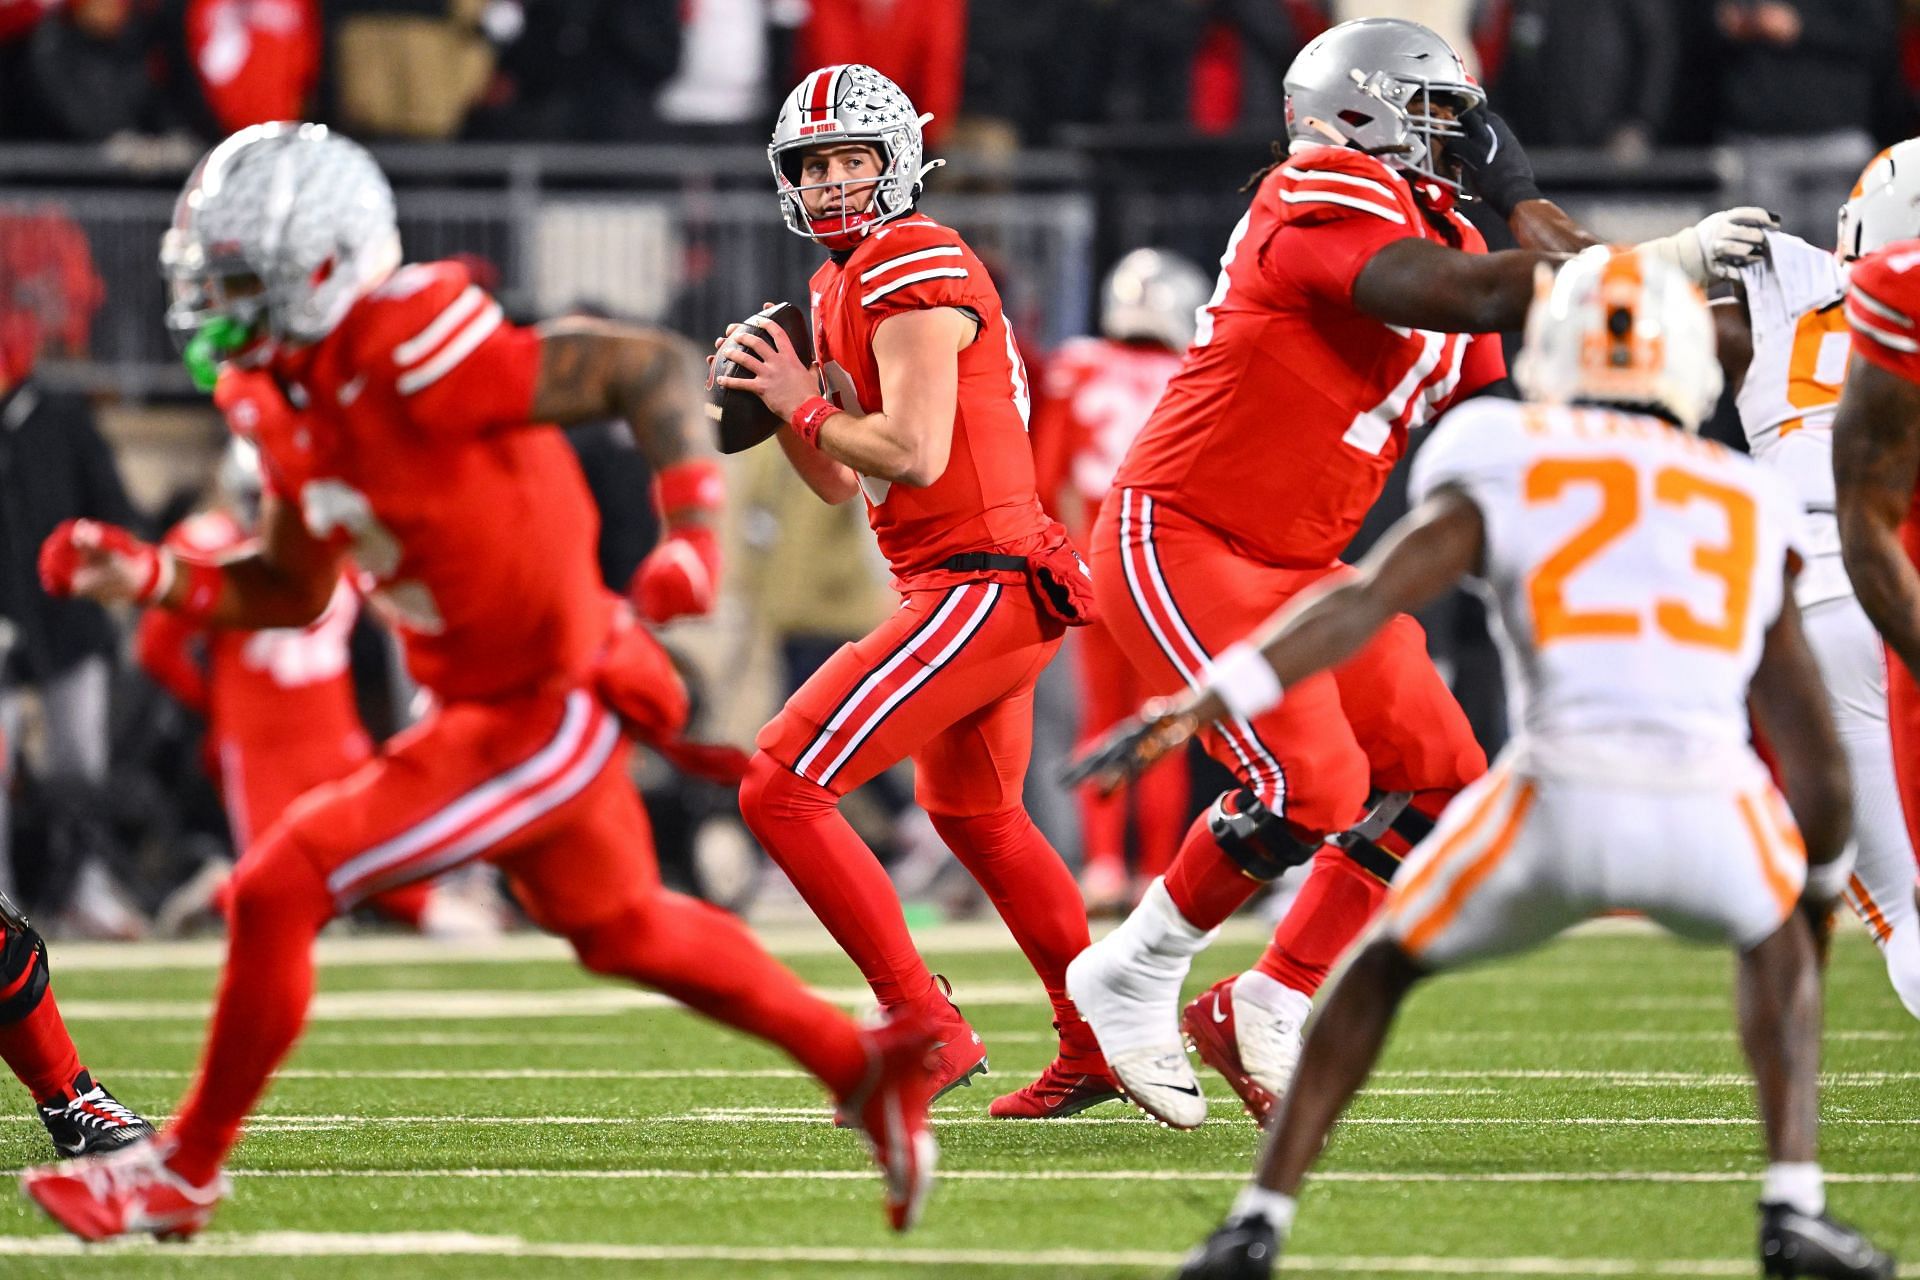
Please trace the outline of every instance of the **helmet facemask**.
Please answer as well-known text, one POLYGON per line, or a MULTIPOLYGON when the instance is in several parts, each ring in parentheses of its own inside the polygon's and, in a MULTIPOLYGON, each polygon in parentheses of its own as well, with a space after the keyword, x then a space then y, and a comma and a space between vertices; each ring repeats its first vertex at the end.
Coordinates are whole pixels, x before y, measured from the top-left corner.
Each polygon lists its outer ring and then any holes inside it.
POLYGON ((210 261, 202 246, 177 229, 169 231, 163 241, 161 263, 168 282, 170 299, 164 322, 196 387, 205 393, 213 389, 222 362, 257 367, 269 358, 274 348, 269 336, 267 285, 237 256, 210 261))
POLYGON ((900 162, 902 149, 889 146, 886 139, 833 137, 786 149, 775 156, 776 186, 787 228, 836 251, 853 248, 874 226, 910 211, 918 200, 919 174, 908 175, 900 162), (879 162, 876 176, 812 183, 803 181, 804 164, 812 151, 856 145, 873 149, 879 162), (807 196, 814 192, 838 191, 839 211, 815 217, 808 209, 807 196), (856 195, 866 195, 865 206, 854 212, 856 195))
MULTIPOLYGON (((1436 85, 1422 77, 1411 77, 1378 71, 1368 75, 1356 68, 1349 72, 1359 93, 1379 101, 1388 115, 1400 122, 1397 139, 1384 145, 1365 146, 1361 149, 1407 172, 1438 183, 1456 192, 1463 190, 1456 163, 1446 164, 1447 173, 1440 170, 1445 145, 1435 140, 1464 137, 1465 131, 1456 118, 1480 101, 1459 87, 1436 85), (1452 108, 1452 117, 1434 114, 1432 107, 1437 102, 1452 108)), ((1347 123, 1361 123, 1348 118, 1347 123)))

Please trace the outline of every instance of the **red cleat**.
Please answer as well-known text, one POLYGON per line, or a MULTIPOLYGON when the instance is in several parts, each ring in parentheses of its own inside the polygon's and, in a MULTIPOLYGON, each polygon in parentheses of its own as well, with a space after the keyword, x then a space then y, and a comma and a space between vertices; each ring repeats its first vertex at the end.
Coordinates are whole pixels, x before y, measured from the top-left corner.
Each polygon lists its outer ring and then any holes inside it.
POLYGON ((970 1087, 974 1076, 988 1074, 989 1068, 984 1042, 951 999, 951 983, 943 975, 933 975, 945 1008, 936 1008, 932 1013, 938 1055, 933 1071, 934 1086, 933 1099, 937 1100, 953 1089, 964 1086, 970 1087))
POLYGON ((210 1219, 217 1204, 230 1194, 230 1184, 223 1174, 204 1187, 194 1187, 166 1166, 161 1147, 147 1142, 106 1156, 30 1168, 19 1175, 22 1192, 61 1226, 82 1239, 95 1242, 148 1232, 160 1239, 183 1240, 197 1233, 210 1219))
POLYGON ((935 1049, 935 1036, 923 1016, 904 1012, 878 1027, 861 1032, 870 1059, 866 1081, 839 1102, 838 1115, 850 1119, 882 1169, 889 1222, 897 1232, 913 1227, 933 1184, 938 1148, 928 1115, 934 1081, 930 1071, 935 1049))
POLYGON ((988 1114, 994 1118, 1020 1120, 1046 1120, 1068 1118, 1096 1105, 1123 1097, 1116 1082, 1099 1059, 1074 1067, 1058 1056, 1035 1081, 1015 1091, 997 1098, 989 1105, 988 1114))
POLYGON ((1189 1044, 1209 1066, 1222 1075, 1240 1098, 1247 1112, 1261 1125, 1265 1124, 1276 1102, 1275 1097, 1248 1073, 1240 1055, 1232 1002, 1232 989, 1238 975, 1220 981, 1187 1005, 1182 1015, 1181 1025, 1189 1044))

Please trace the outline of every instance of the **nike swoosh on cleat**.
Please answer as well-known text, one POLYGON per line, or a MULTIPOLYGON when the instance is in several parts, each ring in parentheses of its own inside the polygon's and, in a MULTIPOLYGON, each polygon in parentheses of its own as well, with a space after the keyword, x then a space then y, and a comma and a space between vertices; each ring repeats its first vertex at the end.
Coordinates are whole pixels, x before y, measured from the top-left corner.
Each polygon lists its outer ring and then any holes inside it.
POLYGON ((1160 1088, 1190 1096, 1197 1097, 1201 1096, 1201 1091, 1197 1086, 1179 1085, 1166 1082, 1147 1082, 1149 1087, 1160 1088))
POLYGON ((55 1139, 54 1144, 63 1154, 78 1156, 82 1153, 86 1144, 84 1139, 77 1143, 71 1145, 55 1139))
POLYGON ((1229 1015, 1221 1009, 1217 1002, 1212 1006, 1211 1013, 1212 1021, 1217 1024, 1224 1023, 1227 1019, 1229 1015))

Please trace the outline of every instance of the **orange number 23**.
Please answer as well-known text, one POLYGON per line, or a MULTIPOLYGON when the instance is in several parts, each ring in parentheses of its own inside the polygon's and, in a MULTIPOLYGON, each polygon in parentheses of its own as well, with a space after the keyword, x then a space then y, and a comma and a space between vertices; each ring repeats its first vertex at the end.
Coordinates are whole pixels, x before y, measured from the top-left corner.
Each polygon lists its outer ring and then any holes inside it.
MULTIPOLYGON (((1539 647, 1563 640, 1625 638, 1641 634, 1646 621, 1642 610, 1626 608, 1571 608, 1566 601, 1566 580, 1638 523, 1641 513, 1640 475, 1632 464, 1621 458, 1557 458, 1536 462, 1524 476, 1524 496, 1531 505, 1556 501, 1571 487, 1592 487, 1601 499, 1594 517, 1537 566, 1527 585, 1539 647)), ((1662 506, 1683 507, 1702 501, 1722 512, 1728 534, 1723 544, 1699 543, 1693 550, 1693 567, 1724 586, 1722 616, 1702 619, 1685 601, 1667 598, 1654 601, 1653 622, 1667 637, 1681 643, 1731 651, 1740 648, 1752 595, 1757 550, 1755 505, 1750 495, 1671 465, 1654 474, 1653 500, 1662 506)))

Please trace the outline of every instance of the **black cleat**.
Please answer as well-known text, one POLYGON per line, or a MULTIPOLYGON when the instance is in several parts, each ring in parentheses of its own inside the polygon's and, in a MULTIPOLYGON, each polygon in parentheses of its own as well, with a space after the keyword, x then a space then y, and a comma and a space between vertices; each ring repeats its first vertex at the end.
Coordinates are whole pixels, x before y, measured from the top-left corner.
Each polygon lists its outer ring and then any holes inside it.
POLYGON ((155 1132, 152 1125, 118 1101, 102 1086, 95 1083, 88 1072, 82 1071, 75 1079, 66 1094, 39 1104, 38 1113, 62 1158, 100 1155, 127 1147, 151 1138, 155 1132))
POLYGON ((1825 1280, 1892 1280, 1896 1273, 1896 1260, 1873 1245, 1862 1233, 1823 1214, 1808 1215, 1783 1204, 1761 1204, 1759 1243, 1764 1276, 1781 1278, 1816 1277, 1825 1280))
POLYGON ((1270 1280, 1279 1252, 1275 1230, 1265 1217, 1255 1216, 1228 1219, 1204 1242, 1189 1254, 1175 1280, 1270 1280))

